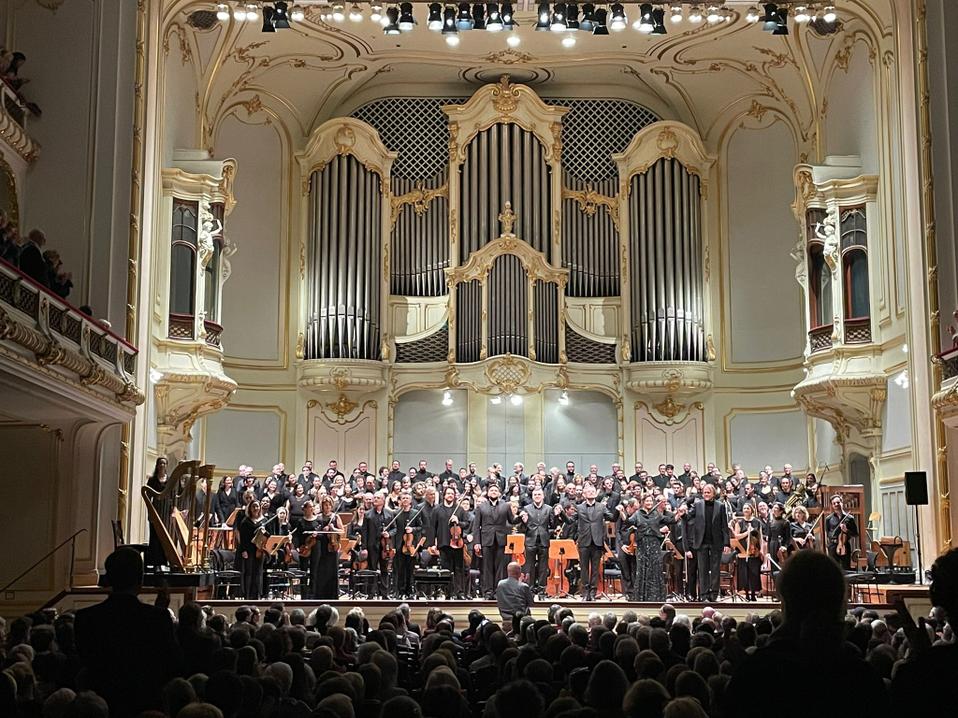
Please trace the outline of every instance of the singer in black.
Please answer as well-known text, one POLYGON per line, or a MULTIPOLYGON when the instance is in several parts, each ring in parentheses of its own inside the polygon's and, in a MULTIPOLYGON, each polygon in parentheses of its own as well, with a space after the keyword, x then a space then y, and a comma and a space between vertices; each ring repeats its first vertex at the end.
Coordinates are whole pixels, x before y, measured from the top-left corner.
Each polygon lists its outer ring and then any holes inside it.
POLYGON ((408 540, 414 549, 418 546, 422 536, 421 513, 411 508, 412 501, 409 492, 403 492, 399 499, 399 510, 395 517, 395 527, 394 545, 396 552, 393 560, 393 564, 396 583, 395 590, 398 598, 409 598, 414 596, 412 579, 416 558, 416 552, 410 554, 404 550, 408 540))
POLYGON ((494 597, 494 589, 505 576, 506 563, 505 556, 505 547, 513 517, 512 504, 500 500, 500 490, 497 482, 488 485, 487 501, 479 504, 475 513, 474 547, 476 554, 482 559, 481 578, 481 590, 484 597, 491 601, 494 597))
POLYGON ((715 601, 720 595, 720 571, 722 554, 729 551, 729 519, 725 505, 715 499, 715 488, 710 484, 705 484, 702 489, 702 497, 691 499, 687 513, 689 519, 688 528, 690 532, 691 546, 696 558, 698 577, 698 591, 700 600, 715 601))
POLYGON ((588 601, 595 600, 599 573, 603 554, 605 549, 605 521, 611 521, 615 518, 613 512, 608 510, 606 504, 596 502, 597 489, 592 483, 586 483, 583 489, 584 500, 576 506, 578 531, 577 545, 581 570, 582 599, 588 601))
POLYGON ((743 516, 734 520, 732 524, 733 530, 732 536, 745 548, 745 552, 738 555, 738 571, 737 575, 738 589, 744 589, 747 601, 755 601, 757 593, 761 592, 762 543, 763 539, 760 520, 754 517, 752 504, 747 503, 742 507, 743 516))
POLYGON ((443 502, 439 504, 434 512, 434 532, 436 539, 436 544, 440 553, 440 567, 452 571, 453 578, 452 591, 455 598, 464 599, 466 591, 466 576, 462 546, 463 536, 463 523, 466 518, 465 512, 461 509, 457 502, 457 496, 455 488, 448 485, 443 492, 443 502), (454 528, 460 534, 456 540, 458 548, 452 546, 454 528))
POLYGON ((825 533, 828 538, 828 554, 841 565, 846 572, 851 569, 852 539, 858 536, 859 530, 855 518, 844 510, 843 502, 841 496, 835 494, 830 501, 832 511, 825 520, 825 533))
POLYGON ((258 556, 254 538, 262 526, 262 512, 260 502, 253 501, 249 505, 243 519, 240 523, 238 531, 239 535, 238 549, 243 560, 241 566, 241 583, 244 597, 248 600, 258 600, 261 596, 263 578, 264 556, 258 556))
POLYGON ((636 534, 636 527, 631 517, 640 509, 639 499, 634 498, 628 498, 616 508, 618 515, 615 521, 617 557, 621 572, 622 593, 630 600, 634 600, 634 580, 636 568, 636 553, 638 541, 636 534))
POLYGON ((368 568, 379 571, 377 586, 377 590, 381 598, 388 598, 388 563, 383 554, 383 543, 392 544, 396 531, 395 524, 388 528, 392 518, 384 507, 385 500, 382 494, 376 494, 373 499, 373 508, 365 514, 362 531, 362 543, 368 554, 368 568))
POLYGON ((633 599, 639 601, 661 602, 665 600, 666 594, 663 567, 663 553, 662 546, 667 532, 685 513, 687 509, 683 503, 674 513, 665 510, 666 500, 662 497, 657 506, 653 494, 646 494, 642 501, 642 507, 629 518, 637 531, 637 543, 633 599))
POLYGON ((527 575, 527 582, 534 593, 540 594, 545 592, 548 574, 548 551, 556 514, 562 509, 558 506, 552 507, 544 503, 544 491, 540 488, 535 488, 532 492, 532 503, 523 507, 519 513, 520 522, 525 534, 525 571, 527 575))

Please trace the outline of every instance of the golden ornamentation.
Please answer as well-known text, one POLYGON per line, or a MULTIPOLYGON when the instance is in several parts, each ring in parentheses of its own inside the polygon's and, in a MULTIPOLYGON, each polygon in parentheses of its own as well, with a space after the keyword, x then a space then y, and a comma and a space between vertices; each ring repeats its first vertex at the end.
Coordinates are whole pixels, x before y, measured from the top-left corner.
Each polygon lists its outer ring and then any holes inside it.
POLYGON ((536 58, 530 54, 511 48, 489 53, 481 59, 484 61, 490 63, 509 65, 534 62, 536 58))
POLYGON ((326 407, 336 415, 339 422, 343 421, 347 415, 357 408, 358 404, 352 401, 342 392, 336 401, 326 404, 326 407))
POLYGON ((604 207, 616 230, 619 231, 619 202, 618 197, 605 195, 597 192, 587 185, 585 190, 574 190, 562 188, 562 198, 573 200, 577 203, 579 210, 590 217, 594 217, 599 207, 604 207))
POLYGON ((518 87, 512 84, 508 75, 504 74, 500 78, 499 82, 492 91, 492 102, 493 106, 498 113, 503 116, 511 115, 518 107, 520 95, 518 87))
POLYGON ((453 208, 450 213, 449 226, 450 243, 454 246, 456 245, 458 238, 458 227, 457 210, 453 208))
POLYGON ((299 332, 297 338, 295 350, 295 357, 300 360, 304 359, 305 351, 305 337, 303 332, 299 332))
POLYGON ((193 59, 192 50, 190 46, 185 28, 177 23, 171 23, 167 29, 163 42, 163 50, 165 55, 168 55, 170 51, 170 36, 174 34, 177 36, 181 58, 181 64, 185 65, 188 63, 192 63, 193 59))
POLYGON ((757 100, 753 99, 750 108, 746 113, 746 116, 751 117, 760 122, 764 119, 765 115, 769 112, 770 108, 758 102, 757 100))
POLYGON ((507 236, 515 236, 513 232, 513 228, 516 220, 516 216, 512 209, 511 201, 506 201, 503 211, 498 216, 498 221, 500 222, 502 229, 502 235, 507 236))
POLYGON ((394 228, 399 217, 401 210, 405 205, 410 204, 418 217, 426 213, 431 202, 437 198, 448 198, 448 183, 443 183, 440 187, 433 189, 424 188, 424 181, 418 180, 414 189, 401 195, 390 197, 391 213, 391 223, 394 228))
POLYGON ((264 109, 259 93, 253 95, 250 99, 238 103, 246 110, 248 118, 264 109))
POLYGON ((356 141, 356 136, 354 131, 350 126, 343 124, 337 131, 335 135, 334 140, 340 155, 344 155, 350 153, 356 141))
POLYGON ((485 368, 485 375, 492 385, 497 386, 502 393, 513 394, 527 383, 531 375, 531 369, 526 361, 507 353, 506 356, 493 359, 485 368))
POLYGON ((568 280, 568 269, 554 268, 542 253, 532 248, 529 244, 513 235, 504 234, 471 254, 466 264, 455 267, 446 268, 447 284, 452 292, 456 283, 476 280, 484 282, 495 260, 503 254, 510 254, 518 257, 528 276, 529 281, 539 280, 559 284, 562 288, 568 280))
POLYGON ((306 247, 305 242, 301 241, 300 243, 299 262, 299 271, 301 279, 305 279, 306 259, 306 247))
POLYGON ((663 401, 653 407, 658 413, 670 420, 674 419, 677 415, 685 409, 685 405, 676 402, 670 393, 663 401))
POLYGON ((345 367, 333 367, 329 373, 333 383, 340 392, 344 391, 345 387, 349 384, 349 380, 351 373, 349 369, 345 367))
POLYGON ((712 362, 716 361, 717 357, 712 335, 710 333, 706 339, 706 353, 707 361, 712 362))
POLYGON ((560 122, 553 122, 550 127, 552 133, 553 141, 551 151, 551 159, 557 162, 561 161, 562 146, 562 126, 560 122))
POLYGON ((676 133, 670 128, 665 128, 658 135, 656 142, 657 147, 664 157, 671 159, 675 158, 675 153, 679 146, 679 142, 676 133))

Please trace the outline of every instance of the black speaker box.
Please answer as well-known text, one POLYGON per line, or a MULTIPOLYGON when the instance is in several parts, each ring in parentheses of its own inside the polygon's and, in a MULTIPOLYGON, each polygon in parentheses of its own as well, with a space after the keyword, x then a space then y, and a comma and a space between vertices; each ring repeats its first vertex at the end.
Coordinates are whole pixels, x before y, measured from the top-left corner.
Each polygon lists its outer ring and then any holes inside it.
POLYGON ((928 505, 928 497, 926 472, 922 471, 913 471, 911 472, 905 472, 904 480, 905 486, 905 499, 907 506, 928 505))

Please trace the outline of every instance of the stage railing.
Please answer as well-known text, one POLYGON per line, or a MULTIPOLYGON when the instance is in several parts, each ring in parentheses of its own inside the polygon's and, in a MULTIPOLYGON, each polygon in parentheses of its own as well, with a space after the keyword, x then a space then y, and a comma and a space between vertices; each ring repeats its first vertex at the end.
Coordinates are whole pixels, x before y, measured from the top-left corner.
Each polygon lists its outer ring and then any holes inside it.
POLYGON ((67 589, 73 588, 73 584, 72 579, 75 560, 75 540, 82 533, 88 531, 85 527, 76 531, 70 536, 48 551, 36 561, 1 588, 0 589, 0 595, 4 594, 17 584, 17 582, 28 575, 46 560, 51 557, 62 548, 69 543, 71 547, 70 562, 68 576, 67 589))

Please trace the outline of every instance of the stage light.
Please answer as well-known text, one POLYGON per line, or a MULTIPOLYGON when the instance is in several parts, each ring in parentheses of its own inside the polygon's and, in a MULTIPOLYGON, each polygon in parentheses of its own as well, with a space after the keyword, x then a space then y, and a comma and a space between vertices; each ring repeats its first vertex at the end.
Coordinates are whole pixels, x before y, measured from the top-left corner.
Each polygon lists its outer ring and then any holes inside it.
POLYGON ((408 2, 400 3, 400 11, 398 23, 399 30, 402 32, 408 32, 414 29, 416 22, 413 13, 413 8, 412 3, 408 2))
POLYGON ((569 399, 568 392, 564 390, 560 395, 558 401, 559 404, 565 406, 569 404, 569 399))
POLYGON ((473 26, 473 21, 470 7, 467 2, 461 2, 458 6, 458 13, 456 21, 456 26, 458 30, 465 31, 471 30, 473 26))
POLYGON ((772 33, 773 35, 782 36, 787 36, 789 33, 787 22, 788 10, 787 8, 779 8, 777 13, 778 21, 776 28, 772 33))
POLYGON ((219 3, 216 7, 216 18, 221 21, 229 20, 230 16, 229 6, 224 3, 219 3))
POLYGON ((389 35, 396 35, 400 34, 400 30, 398 26, 399 11, 395 6, 387 8, 385 17, 386 23, 384 26, 384 34, 389 35))
POLYGON ((811 21, 811 15, 808 6, 803 4, 795 5, 795 14, 794 18, 797 23, 805 23, 811 21))
POLYGON ((275 11, 273 7, 267 5, 263 7, 263 22, 261 31, 265 33, 275 33, 276 31, 272 21, 274 16, 275 11))
POLYGON ((500 405, 502 402, 502 397, 499 395, 495 395, 497 396, 493 396, 490 400, 490 403, 494 405, 500 405))
POLYGON ((670 11, 670 18, 671 22, 677 24, 683 22, 683 9, 681 4, 676 4, 671 6, 670 11))
POLYGON ((362 9, 357 3, 353 3, 350 9, 348 17, 350 21, 355 22, 359 22, 363 20, 363 16, 362 9))
POLYGON ((472 8, 472 14, 473 22, 471 30, 486 30, 485 15, 485 3, 475 3, 472 8))
POLYGON ((449 46, 457 46, 459 42, 459 31, 457 26, 456 9, 452 7, 447 7, 444 11, 444 15, 441 33, 449 46))
POLYGON ((487 17, 486 26, 486 30, 492 32, 498 32, 502 30, 504 26, 501 14, 500 13, 498 3, 488 3, 486 15, 487 17))
POLYGON ((582 18, 579 24, 579 30, 585 32, 591 32, 594 28, 594 19, 595 7, 593 3, 585 3, 583 6, 582 18))
POLYGON ((501 13, 504 29, 511 29, 516 28, 517 24, 514 18, 514 12, 512 2, 504 2, 501 6, 501 13))
POLYGON ((640 11, 639 16, 633 24, 633 28, 643 33, 651 33, 655 27, 653 17, 652 5, 649 3, 643 3, 640 7, 640 11))
POLYGON ((714 5, 708 6, 706 18, 707 22, 711 24, 715 24, 721 21, 722 17, 718 6, 714 5))
POLYGON ((562 38, 561 45, 566 48, 571 48, 575 46, 576 42, 575 35, 569 34, 562 38))
POLYGON ((295 22, 303 22, 305 19, 305 12, 303 8, 298 5, 294 5, 290 11, 290 18, 295 22))
POLYGON ((258 6, 254 3, 246 3, 246 13, 245 17, 247 22, 257 22, 259 18, 259 10, 258 6))
POLYGON ((331 13, 330 17, 337 22, 343 22, 346 17, 346 13, 345 4, 342 2, 334 2, 332 5, 331 13))
POLYGON ((564 3, 555 3, 553 7, 553 11, 550 23, 550 31, 555 32, 561 32, 567 29, 565 18, 566 7, 564 3))
POLYGON ((578 13, 579 15, 578 5, 574 3, 568 3, 566 6, 566 25, 569 31, 574 31, 579 29, 578 13))
POLYGON ((551 17, 549 5, 548 3, 539 3, 537 11, 537 21, 535 27, 534 26, 535 31, 548 31, 550 27, 550 23, 551 17))
POLYGON ((778 19, 777 6, 773 3, 769 3, 764 5, 764 15, 762 19, 763 25, 763 30, 766 32, 774 32, 778 25, 778 19))
POLYGON ((237 4, 233 10, 233 18, 238 22, 245 22, 247 17, 247 12, 244 4, 237 4))
POLYGON ((514 406, 518 406, 522 405, 523 401, 523 397, 517 394, 513 394, 510 398, 510 403, 514 406))
POLYGON ((748 9, 745 17, 746 21, 750 23, 756 23, 760 18, 758 7, 753 6, 748 9))
POLYGON ((290 27, 287 11, 288 11, 288 6, 287 2, 280 0, 274 4, 273 24, 275 29, 289 29, 290 27))
POLYGON ((600 36, 609 36, 609 30, 606 22, 608 15, 607 9, 600 8, 594 11, 593 31, 593 35, 600 36))
POLYGON ((830 24, 835 22, 837 19, 837 14, 835 6, 830 4, 826 4, 824 8, 822 16, 823 21, 830 24))
POLYGON ((446 390, 448 391, 444 391, 443 397, 441 402, 443 406, 451 406, 454 402, 450 391, 446 390))
POLYGON ((441 31, 443 27, 443 9, 440 3, 431 3, 429 6, 429 12, 427 22, 427 28, 432 31, 441 31))
POLYGON ((383 15, 383 6, 378 2, 374 2, 370 4, 370 20, 377 23, 381 22, 383 15))
POLYGON ((521 38, 517 33, 513 32, 507 36, 506 42, 508 46, 512 48, 518 47, 521 43, 521 38))
POLYGON ((701 22, 703 18, 701 7, 697 5, 692 5, 689 10, 688 18, 690 23, 696 24, 701 22))
POLYGON ((610 6, 610 17, 608 25, 609 29, 617 32, 625 29, 627 25, 627 19, 624 7, 621 3, 615 3, 610 6))
POLYGON ((664 35, 668 33, 664 22, 664 10, 657 8, 653 12, 653 27, 652 34, 657 35, 664 35))

